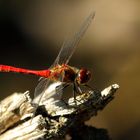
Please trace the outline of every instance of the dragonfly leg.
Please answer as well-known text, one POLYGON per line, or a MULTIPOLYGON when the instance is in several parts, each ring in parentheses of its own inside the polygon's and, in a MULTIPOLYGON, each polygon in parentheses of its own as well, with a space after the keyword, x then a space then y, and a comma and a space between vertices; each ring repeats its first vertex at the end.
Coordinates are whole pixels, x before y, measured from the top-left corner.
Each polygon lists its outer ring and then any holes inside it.
POLYGON ((57 86, 56 89, 58 92, 56 93, 59 93, 64 89, 70 85, 68 84, 62 84, 65 85, 61 88, 60 88, 62 85, 57 86))
POLYGON ((80 85, 77 83, 75 83, 76 87, 75 85, 77 93, 80 95, 83 93, 81 87, 80 89, 80 85))
POLYGON ((81 101, 77 100, 76 97, 76 93, 77 93, 80 94, 78 93, 82 94, 82 92, 81 88, 79 92, 78 86, 80 88, 78 85, 77 86, 75 82, 73 85, 74 86, 73 90, 73 94, 75 105, 77 105, 77 102, 81 103, 81 101))
POLYGON ((76 103, 77 100, 76 97, 76 93, 77 91, 75 83, 73 85, 73 94, 75 105, 77 105, 77 101, 76 103))
MULTIPOLYGON (((80 96, 83 92, 78 83, 73 84, 75 85, 75 89, 76 93, 78 93, 80 96)), ((93 91, 95 90, 88 85, 83 85, 89 88, 89 89, 93 91)), ((76 95, 74 99, 74 100, 80 103, 81 103, 81 101, 76 99, 76 95)), ((86 104, 84 105, 87 107, 88 107, 86 104)), ((83 100, 84 100, 84 99, 83 98, 83 100)))

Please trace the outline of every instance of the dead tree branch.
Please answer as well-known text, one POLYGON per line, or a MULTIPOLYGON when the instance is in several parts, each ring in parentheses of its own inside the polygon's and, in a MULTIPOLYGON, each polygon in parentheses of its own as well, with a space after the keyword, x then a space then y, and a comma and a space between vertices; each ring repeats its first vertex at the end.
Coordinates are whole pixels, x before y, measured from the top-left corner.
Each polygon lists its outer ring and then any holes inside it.
MULTIPOLYGON (((94 140, 97 139, 94 134, 98 130, 93 128, 91 129, 84 125, 84 122, 89 119, 93 116, 96 116, 98 111, 103 109, 114 97, 114 94, 119 87, 117 84, 114 84, 101 91, 92 91, 86 92, 81 94, 76 97, 76 104, 73 97, 68 100, 68 106, 62 100, 51 98, 44 100, 40 106, 37 109, 33 104, 28 92, 22 93, 15 93, 0 102, 0 139, 5 140, 25 140, 29 139, 33 140, 38 139, 54 139, 63 138, 67 134, 71 135, 72 139, 76 139, 76 137, 83 137, 83 140, 87 139, 89 138, 94 140), (73 131, 75 131, 77 135, 75 137, 73 131), (36 109, 36 115, 33 114, 36 109), (81 132, 85 132, 82 135, 81 132)), ((105 132, 103 129, 101 132, 105 132)))

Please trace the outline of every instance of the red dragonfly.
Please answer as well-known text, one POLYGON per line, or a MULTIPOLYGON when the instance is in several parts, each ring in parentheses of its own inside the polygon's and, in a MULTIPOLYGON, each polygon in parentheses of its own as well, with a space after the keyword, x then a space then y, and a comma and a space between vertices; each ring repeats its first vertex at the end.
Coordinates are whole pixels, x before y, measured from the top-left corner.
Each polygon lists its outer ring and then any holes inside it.
MULTIPOLYGON (((91 76, 91 75, 90 71, 84 68, 79 69, 75 67, 69 66, 68 63, 74 51, 80 40, 86 31, 88 27, 91 23, 95 15, 95 12, 92 12, 86 19, 83 23, 80 29, 74 36, 72 39, 64 42, 62 47, 54 63, 49 69, 45 70, 38 70, 40 71, 35 70, 31 70, 20 68, 4 65, 0 65, 0 72, 13 72, 25 74, 30 74, 35 75, 41 77, 43 77, 43 81, 42 79, 36 88, 35 93, 35 94, 39 92, 43 93, 47 88, 48 82, 48 80, 55 81, 53 82, 59 81, 63 83, 65 87, 72 84, 74 85, 75 90, 79 91, 80 90, 79 86, 82 85, 86 85, 86 84, 89 80, 91 76), (40 90, 41 88, 41 92, 40 90)), ((75 99, 75 95, 74 93, 74 97, 75 99)))

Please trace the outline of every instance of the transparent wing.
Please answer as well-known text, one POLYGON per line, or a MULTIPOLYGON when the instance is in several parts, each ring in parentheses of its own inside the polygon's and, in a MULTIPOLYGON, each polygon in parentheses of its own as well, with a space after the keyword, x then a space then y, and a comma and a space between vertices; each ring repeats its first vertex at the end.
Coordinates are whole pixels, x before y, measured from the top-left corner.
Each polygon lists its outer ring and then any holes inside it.
POLYGON ((33 103, 35 103, 39 105, 43 104, 44 101, 45 103, 45 101, 50 99, 56 101, 56 100, 60 100, 61 99, 63 90, 60 89, 63 89, 63 86, 61 82, 55 82, 48 79, 44 79, 46 78, 42 79, 41 80, 35 89, 34 98, 33 103))
MULTIPOLYGON (((95 15, 95 12, 92 12, 87 18, 84 22, 79 31, 80 32, 77 32, 71 40, 67 41, 64 42, 62 47, 53 65, 52 66, 52 67, 58 64, 65 64, 63 63, 67 64, 69 61, 77 45, 82 37, 86 31, 88 27, 92 21, 95 15)), ((54 94, 51 94, 56 92, 54 87, 56 86, 60 86, 61 84, 60 82, 56 82, 52 84, 52 81, 48 79, 44 78, 41 78, 41 79, 35 90, 34 96, 37 100, 38 98, 38 103, 39 105, 43 98, 44 97, 48 98, 50 94, 52 95, 54 94), (48 90, 51 85, 53 85, 53 90, 51 91, 48 90)))
POLYGON ((49 79, 43 78, 39 79, 39 82, 36 88, 35 87, 34 98, 33 102, 39 105, 44 95, 45 91, 49 85, 51 81, 49 80, 51 79, 49 79))
POLYGON ((71 57, 74 52, 74 51, 80 40, 84 34, 91 23, 95 15, 95 12, 92 12, 86 19, 83 23, 79 31, 74 35, 72 39, 64 42, 60 51, 53 65, 54 66, 58 64, 67 64, 69 61, 71 57))

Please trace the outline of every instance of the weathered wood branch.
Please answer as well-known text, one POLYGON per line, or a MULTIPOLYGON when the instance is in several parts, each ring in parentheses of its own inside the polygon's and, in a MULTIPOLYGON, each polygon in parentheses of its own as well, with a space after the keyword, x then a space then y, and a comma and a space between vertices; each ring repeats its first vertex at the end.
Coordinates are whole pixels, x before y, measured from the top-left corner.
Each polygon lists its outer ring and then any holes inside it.
MULTIPOLYGON (((91 91, 83 93, 77 96, 75 101, 73 97, 68 100, 68 105, 64 104, 66 103, 60 99, 57 99, 53 97, 47 98, 40 104, 37 109, 32 102, 28 92, 22 93, 15 93, 0 102, 0 139, 5 140, 24 140, 33 139, 31 140, 40 139, 54 139, 63 138, 66 134, 70 134, 74 138, 73 129, 77 134, 77 136, 82 136, 78 130, 79 129, 82 133, 82 129, 84 128, 88 129, 84 124, 85 121, 89 119, 93 116, 96 116, 98 111, 103 109, 114 97, 114 94, 119 87, 117 84, 114 84, 101 91, 95 91, 89 90, 91 91), (35 109, 36 112, 34 116, 35 109)), ((87 134, 83 134, 83 140, 86 135, 91 134, 91 132, 87 134)), ((93 130, 92 134, 95 134, 95 129, 90 129, 90 131, 93 130)), ((34 99, 34 103, 36 102, 34 99)))

